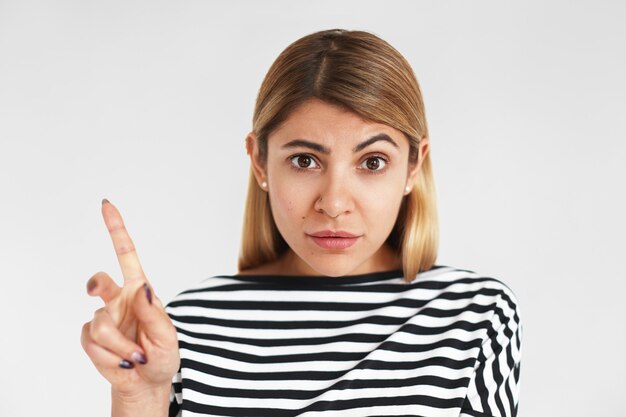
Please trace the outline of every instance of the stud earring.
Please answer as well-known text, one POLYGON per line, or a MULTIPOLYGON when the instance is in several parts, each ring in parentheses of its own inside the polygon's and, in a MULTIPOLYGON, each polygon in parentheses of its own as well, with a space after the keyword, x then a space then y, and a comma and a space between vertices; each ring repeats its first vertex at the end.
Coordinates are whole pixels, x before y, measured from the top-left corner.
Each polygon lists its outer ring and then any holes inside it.
POLYGON ((407 194, 411 191, 411 187, 407 185, 405 188, 405 193, 407 193, 407 194))
POLYGON ((264 189, 268 188, 267 187, 267 182, 264 181, 261 183, 261 187, 264 189))

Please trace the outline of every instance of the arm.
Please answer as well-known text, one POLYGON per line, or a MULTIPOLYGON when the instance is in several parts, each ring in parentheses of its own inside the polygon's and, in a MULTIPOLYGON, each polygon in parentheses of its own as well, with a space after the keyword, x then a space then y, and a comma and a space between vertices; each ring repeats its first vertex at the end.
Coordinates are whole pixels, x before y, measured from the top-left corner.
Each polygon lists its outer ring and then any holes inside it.
POLYGON ((469 385, 461 416, 484 417, 516 417, 519 399, 521 355, 521 343, 523 330, 515 297, 508 288, 504 288, 494 304, 494 313, 485 339, 482 344, 474 369, 474 373, 469 385))

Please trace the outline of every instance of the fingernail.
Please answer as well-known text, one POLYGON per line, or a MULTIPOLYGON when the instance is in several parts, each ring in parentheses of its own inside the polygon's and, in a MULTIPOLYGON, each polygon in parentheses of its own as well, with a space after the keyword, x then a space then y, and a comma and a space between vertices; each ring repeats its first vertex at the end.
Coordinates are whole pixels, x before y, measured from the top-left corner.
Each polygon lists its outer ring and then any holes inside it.
POLYGON ((142 364, 146 364, 147 363, 147 359, 146 358, 142 353, 138 352, 133 352, 131 355, 131 360, 136 363, 142 364))
POLYGON ((143 285, 146 295, 147 298, 149 303, 152 304, 152 294, 150 289, 147 283, 143 283, 145 284, 143 285))
POLYGON ((90 278, 87 283, 87 292, 90 293, 97 287, 97 282, 95 279, 91 278, 90 278))
POLYGON ((124 359, 122 359, 119 363, 119 367, 126 369, 130 369, 134 367, 134 365, 130 362, 124 359))
POLYGON ((102 201, 102 205, 106 204, 104 203, 109 203, 109 200, 105 198, 103 198, 102 201))

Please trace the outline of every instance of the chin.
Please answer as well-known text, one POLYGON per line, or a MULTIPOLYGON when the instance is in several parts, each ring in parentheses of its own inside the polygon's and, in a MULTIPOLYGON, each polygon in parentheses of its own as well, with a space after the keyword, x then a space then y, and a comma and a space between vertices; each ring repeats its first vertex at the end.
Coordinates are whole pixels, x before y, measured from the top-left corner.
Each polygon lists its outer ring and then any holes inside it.
POLYGON ((360 264, 352 262, 329 262, 328 259, 319 259, 312 262, 306 261, 306 264, 318 274, 331 277, 337 277, 356 274, 355 270, 359 269, 360 264))

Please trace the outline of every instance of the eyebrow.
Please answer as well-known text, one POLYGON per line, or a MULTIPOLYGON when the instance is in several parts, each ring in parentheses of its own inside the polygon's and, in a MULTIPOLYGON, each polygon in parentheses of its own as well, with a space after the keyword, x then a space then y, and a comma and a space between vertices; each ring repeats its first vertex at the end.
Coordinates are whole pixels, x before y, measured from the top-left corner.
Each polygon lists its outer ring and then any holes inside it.
MULTIPOLYGON (((304 139, 295 139, 281 146, 281 149, 291 148, 298 147, 303 147, 308 148, 314 150, 323 154, 330 154, 330 149, 327 147, 317 143, 304 139)), ((366 147, 376 142, 381 141, 385 141, 391 143, 394 147, 398 148, 398 144, 388 135, 384 133, 380 133, 364 141, 357 145, 353 149, 353 153, 357 153, 366 147)))

